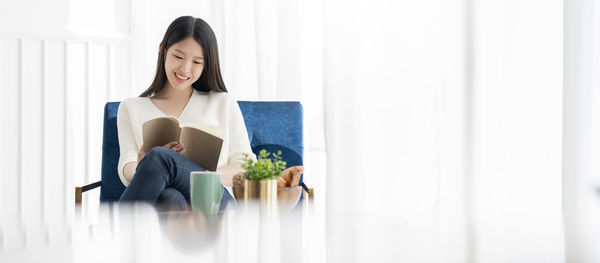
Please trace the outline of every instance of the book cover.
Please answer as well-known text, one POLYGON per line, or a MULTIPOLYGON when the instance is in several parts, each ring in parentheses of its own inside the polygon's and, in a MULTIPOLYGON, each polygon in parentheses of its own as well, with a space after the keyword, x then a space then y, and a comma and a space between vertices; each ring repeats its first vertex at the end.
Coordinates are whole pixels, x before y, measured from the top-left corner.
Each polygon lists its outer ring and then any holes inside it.
POLYGON ((144 150, 147 152, 155 146, 163 146, 172 141, 178 141, 183 143, 186 151, 181 155, 183 155, 209 171, 216 171, 223 142, 222 135, 223 133, 220 127, 196 124, 194 123, 182 126, 177 118, 172 116, 164 116, 147 121, 143 124, 142 131, 144 150))

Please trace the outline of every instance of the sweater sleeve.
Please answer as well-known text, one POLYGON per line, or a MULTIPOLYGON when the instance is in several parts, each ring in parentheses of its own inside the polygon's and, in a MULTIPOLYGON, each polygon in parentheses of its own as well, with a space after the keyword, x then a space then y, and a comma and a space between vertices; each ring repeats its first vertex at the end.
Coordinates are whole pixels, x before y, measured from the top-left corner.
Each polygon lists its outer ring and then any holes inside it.
POLYGON ((136 142, 132 125, 132 121, 129 111, 130 111, 129 106, 128 100, 124 100, 120 105, 117 116, 117 123, 118 135, 120 151, 120 156, 118 164, 118 171, 119 177, 122 182, 125 186, 128 186, 129 182, 124 176, 123 169, 126 164, 130 162, 137 162, 137 155, 139 148, 136 142))
POLYGON ((234 98, 230 97, 229 108, 229 118, 230 136, 229 153, 228 164, 235 163, 243 163, 244 153, 248 153, 249 157, 256 161, 256 157, 253 153, 251 148, 245 123, 241 111, 237 102, 234 98))

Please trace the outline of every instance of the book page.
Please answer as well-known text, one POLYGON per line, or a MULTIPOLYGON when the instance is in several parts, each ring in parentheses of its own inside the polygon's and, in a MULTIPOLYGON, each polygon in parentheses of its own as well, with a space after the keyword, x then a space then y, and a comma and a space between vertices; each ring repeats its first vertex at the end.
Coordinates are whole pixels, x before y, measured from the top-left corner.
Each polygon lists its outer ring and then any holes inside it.
POLYGON ((148 152, 151 149, 156 146, 163 146, 168 143, 174 141, 179 141, 181 130, 179 126, 179 122, 177 118, 170 116, 166 116, 157 118, 147 121, 143 124, 142 131, 142 135, 144 147, 144 151, 148 152))
POLYGON ((199 126, 196 128, 187 125, 182 128, 180 140, 185 146, 186 150, 183 155, 209 171, 216 171, 222 146, 224 140, 219 136, 215 135, 222 135, 222 131, 219 127, 209 126, 199 126))

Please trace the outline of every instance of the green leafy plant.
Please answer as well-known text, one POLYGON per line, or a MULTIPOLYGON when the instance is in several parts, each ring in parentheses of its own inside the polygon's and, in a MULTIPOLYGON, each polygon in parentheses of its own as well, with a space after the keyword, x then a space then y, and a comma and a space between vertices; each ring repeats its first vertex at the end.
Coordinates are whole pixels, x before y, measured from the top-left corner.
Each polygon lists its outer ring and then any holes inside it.
POLYGON ((271 154, 264 149, 259 152, 259 155, 256 161, 250 159, 248 154, 244 154, 245 158, 242 167, 247 171, 243 174, 245 179, 252 180, 265 180, 276 179, 281 176, 283 171, 286 167, 286 162, 282 160, 281 155, 281 151, 278 151, 277 154, 272 153, 272 158, 268 158, 271 154))

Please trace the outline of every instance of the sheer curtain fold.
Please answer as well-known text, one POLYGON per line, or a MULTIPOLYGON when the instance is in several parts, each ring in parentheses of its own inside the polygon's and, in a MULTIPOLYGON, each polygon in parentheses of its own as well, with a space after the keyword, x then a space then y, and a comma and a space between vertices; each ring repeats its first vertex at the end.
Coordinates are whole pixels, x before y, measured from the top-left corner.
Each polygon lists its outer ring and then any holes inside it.
POLYGON ((329 251, 328 258, 353 260, 368 259, 362 250, 417 261, 490 262, 515 260, 521 262, 555 262, 563 260, 560 201, 561 196, 562 46, 562 6, 560 1, 425 1, 419 2, 363 1, 341 2, 332 0, 325 3, 325 62, 327 173, 328 244, 340 249, 329 251), (373 239, 374 232, 360 231, 362 219, 341 223, 339 214, 358 214, 371 218, 390 217, 405 221, 407 226, 399 228, 398 232, 420 229, 420 238, 412 244, 411 248, 440 252, 441 257, 415 256, 403 249, 393 250, 387 243, 404 243, 401 237, 388 235, 384 228, 377 232, 381 240, 375 248, 367 241, 373 239), (442 238, 453 234, 457 242, 442 238))
POLYGON ((300 73, 300 49, 299 28, 300 20, 298 8, 299 1, 254 0, 256 1, 225 1, 224 10, 227 21, 224 32, 220 32, 228 38, 224 41, 222 52, 226 59, 224 66, 226 72, 225 80, 229 87, 241 98, 267 100, 301 100, 300 73))
POLYGON ((256 33, 255 37, 256 41, 256 52, 255 52, 257 72, 258 82, 258 94, 261 99, 273 99, 277 97, 277 75, 278 70, 277 66, 278 58, 277 56, 278 52, 278 17, 277 6, 278 2, 274 0, 254 0, 254 17, 256 33))
POLYGON ((564 44, 565 51, 563 128, 563 197, 562 204, 564 217, 565 257, 567 262, 600 262, 600 252, 597 248, 600 244, 600 208, 599 204, 600 168, 600 123, 598 118, 600 95, 599 88, 600 56, 598 50, 600 22, 600 6, 597 1, 591 0, 565 1, 564 44))
POLYGON ((461 51, 461 46, 445 47, 443 41, 461 41, 450 35, 461 35, 461 25, 450 23, 459 17, 457 13, 442 12, 443 1, 407 2, 376 1, 372 2, 350 2, 326 1, 324 26, 325 104, 327 159, 327 239, 329 260, 357 262, 368 260, 375 254, 377 259, 416 262, 428 261, 439 262, 444 256, 440 253, 425 253, 425 251, 439 251, 433 222, 438 211, 440 176, 444 173, 440 166, 440 125, 443 112, 440 97, 444 88, 458 89, 456 85, 446 86, 444 81, 461 72, 461 62, 448 55, 461 51))

